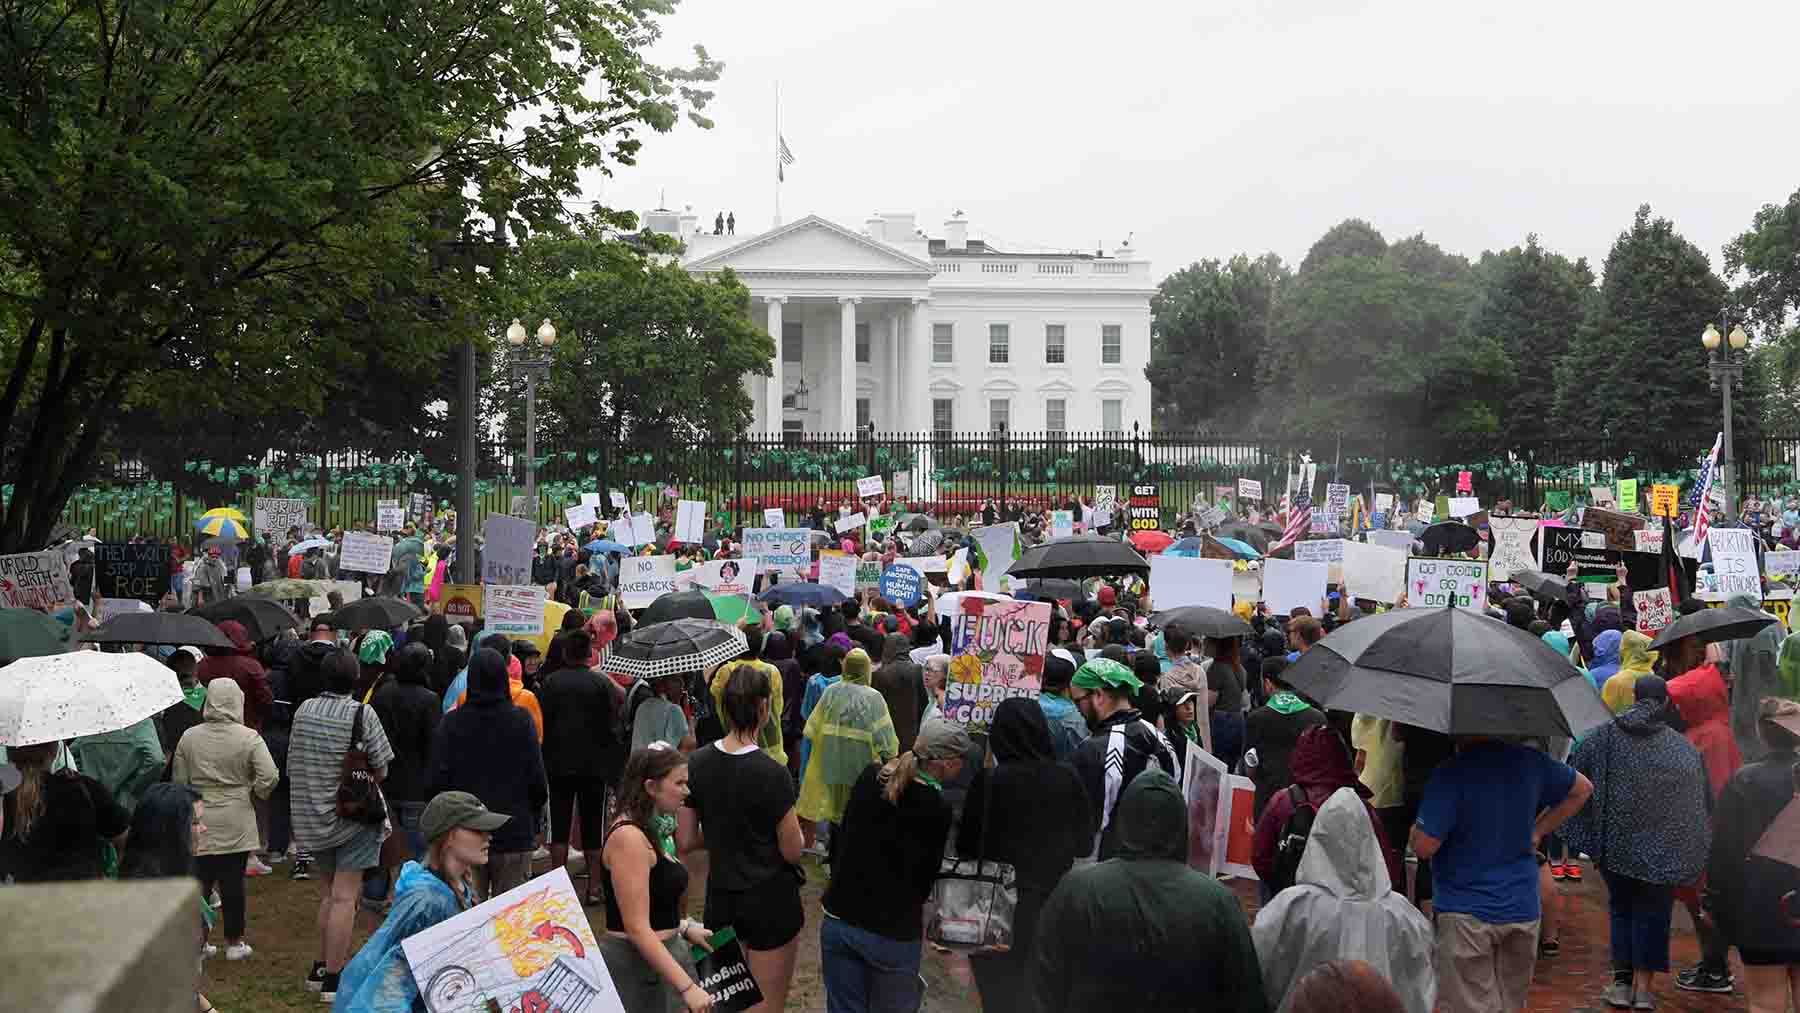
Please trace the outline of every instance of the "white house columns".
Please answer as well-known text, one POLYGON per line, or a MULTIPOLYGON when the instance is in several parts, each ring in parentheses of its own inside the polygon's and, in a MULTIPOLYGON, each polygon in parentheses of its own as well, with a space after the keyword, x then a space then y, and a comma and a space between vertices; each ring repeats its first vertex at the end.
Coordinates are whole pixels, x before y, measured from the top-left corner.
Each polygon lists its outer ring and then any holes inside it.
POLYGON ((915 297, 908 308, 908 329, 910 333, 902 363, 905 379, 903 390, 907 406, 898 421, 905 429, 915 432, 928 431, 932 425, 932 407, 928 384, 928 367, 932 353, 931 331, 929 317, 929 300, 915 297))
POLYGON ((784 427, 783 327, 783 314, 784 296, 770 296, 766 298, 767 308, 767 330, 774 341, 775 348, 771 374, 767 383, 764 428, 767 433, 777 436, 781 435, 784 427))
POLYGON ((862 300, 858 296, 841 296, 838 301, 841 307, 838 392, 839 408, 838 412, 839 432, 850 432, 856 428, 856 367, 855 354, 857 314, 857 306, 862 300))

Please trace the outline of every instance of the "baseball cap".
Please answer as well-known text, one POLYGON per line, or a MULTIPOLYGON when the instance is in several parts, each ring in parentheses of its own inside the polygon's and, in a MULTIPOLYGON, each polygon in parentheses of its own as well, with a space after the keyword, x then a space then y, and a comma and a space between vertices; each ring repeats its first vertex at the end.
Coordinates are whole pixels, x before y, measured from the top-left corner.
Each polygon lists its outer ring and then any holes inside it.
POLYGON ((1116 590, 1109 585, 1103 585, 1098 591, 1096 597, 1099 603, 1103 607, 1113 607, 1116 602, 1116 590))
POLYGON ((419 820, 420 831, 427 841, 434 841, 455 828, 462 827, 487 832, 497 830, 509 820, 511 816, 492 812, 474 795, 460 791, 446 791, 437 795, 427 804, 419 820))
POLYGON ((189 645, 185 645, 176 649, 180 652, 185 652, 193 657, 197 660, 204 660, 204 653, 202 649, 196 646, 189 645))
POLYGON ((925 722, 916 737, 912 751, 917 758, 923 760, 942 760, 962 757, 972 749, 973 741, 963 728, 948 721, 934 718, 925 722))

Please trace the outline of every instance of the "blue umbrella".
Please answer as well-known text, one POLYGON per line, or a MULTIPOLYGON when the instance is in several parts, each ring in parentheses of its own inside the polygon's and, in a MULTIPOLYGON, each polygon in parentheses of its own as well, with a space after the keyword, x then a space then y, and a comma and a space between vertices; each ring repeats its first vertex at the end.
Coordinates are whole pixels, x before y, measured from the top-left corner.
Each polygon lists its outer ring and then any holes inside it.
POLYGON ((760 600, 778 605, 822 607, 831 607, 845 602, 849 598, 836 588, 813 582, 778 583, 760 594, 760 600))
POLYGON ((1203 539, 1198 536, 1187 536, 1176 541, 1163 551, 1165 555, 1174 555, 1191 551, 1196 554, 1203 546, 1203 539))
POLYGON ((1261 553, 1248 543, 1237 539, 1220 537, 1217 541, 1229 548, 1241 558, 1248 560, 1253 560, 1261 558, 1261 553))
POLYGON ((630 554, 634 551, 629 547, 611 540, 597 539, 584 546, 587 551, 600 554, 611 553, 630 554))
POLYGON ((1172 548, 1164 550, 1160 555, 1171 557, 1198 558, 1202 555, 1198 550, 1192 549, 1181 549, 1172 548))

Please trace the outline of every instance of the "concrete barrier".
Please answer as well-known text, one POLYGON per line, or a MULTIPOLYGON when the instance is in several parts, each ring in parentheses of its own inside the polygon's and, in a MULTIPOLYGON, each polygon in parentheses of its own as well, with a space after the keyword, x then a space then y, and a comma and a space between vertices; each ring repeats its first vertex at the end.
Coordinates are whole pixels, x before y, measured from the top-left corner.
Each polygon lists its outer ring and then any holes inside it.
POLYGON ((193 1013, 198 966, 198 883, 192 878, 0 886, 0 981, 5 981, 3 1008, 61 1013, 193 1013))

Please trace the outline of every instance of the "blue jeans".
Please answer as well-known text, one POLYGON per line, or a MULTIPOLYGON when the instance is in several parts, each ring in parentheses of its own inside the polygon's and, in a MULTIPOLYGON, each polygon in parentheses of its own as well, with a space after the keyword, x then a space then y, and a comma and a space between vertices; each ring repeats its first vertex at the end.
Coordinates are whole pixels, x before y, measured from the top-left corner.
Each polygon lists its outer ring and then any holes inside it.
POLYGON ((858 928, 837 918, 826 915, 821 923, 821 952, 822 974, 827 993, 827 1013, 914 1013, 923 999, 919 973, 922 945, 920 940, 900 941, 858 928))
POLYGON ((1649 883, 1601 869, 1608 888, 1611 931, 1611 955, 1613 967, 1666 973, 1669 969, 1669 950, 1674 887, 1649 883))

